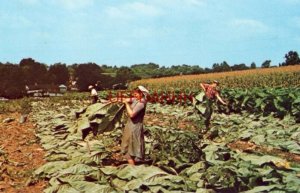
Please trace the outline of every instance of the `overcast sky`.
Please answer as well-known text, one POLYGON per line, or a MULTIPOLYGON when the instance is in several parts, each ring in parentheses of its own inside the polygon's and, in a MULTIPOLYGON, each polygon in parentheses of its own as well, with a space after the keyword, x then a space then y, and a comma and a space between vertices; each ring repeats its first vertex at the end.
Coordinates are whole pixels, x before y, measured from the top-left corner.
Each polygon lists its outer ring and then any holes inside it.
POLYGON ((19 63, 20 59, 30 57, 40 62, 50 64, 61 62, 69 64, 91 62, 118 66, 152 62, 167 66, 184 64, 197 65, 204 67, 211 67, 213 63, 226 61, 231 65, 241 63, 249 64, 254 61, 259 67, 264 60, 271 59, 273 66, 284 61, 284 56, 289 50, 300 51, 300 0, 146 0, 60 0, 0 0, 0 62, 8 62, 19 63))

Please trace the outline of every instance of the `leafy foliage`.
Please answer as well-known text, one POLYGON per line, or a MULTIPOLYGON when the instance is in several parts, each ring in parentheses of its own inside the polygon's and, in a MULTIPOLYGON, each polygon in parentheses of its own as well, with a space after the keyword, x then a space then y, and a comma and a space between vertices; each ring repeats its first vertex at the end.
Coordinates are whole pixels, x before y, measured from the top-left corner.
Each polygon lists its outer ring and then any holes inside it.
MULTIPOLYGON (((46 157, 48 163, 35 171, 37 177, 49 180, 49 186, 44 192, 123 192, 127 191, 134 192, 246 192, 298 192, 300 181, 299 177, 300 165, 292 162, 287 162, 284 158, 256 153, 247 153, 233 150, 228 147, 231 142, 237 140, 247 140, 285 150, 291 152, 297 153, 299 128, 288 114, 281 121, 271 116, 264 117, 259 115, 235 114, 227 116, 218 113, 213 120, 214 129, 219 131, 213 141, 197 137, 196 131, 184 131, 170 127, 146 126, 146 157, 154 159, 151 166, 145 165, 135 166, 125 165, 117 166, 105 166, 105 161, 118 151, 114 148, 119 144, 121 129, 114 129, 108 132, 101 133, 94 139, 89 138, 89 144, 82 141, 80 133, 74 131, 78 129, 77 123, 83 117, 100 119, 108 112, 103 105, 95 105, 80 112, 78 121, 72 119, 74 112, 70 108, 56 105, 51 109, 41 102, 33 103, 34 116, 38 125, 37 134, 47 152, 46 157)), ((159 112, 166 114, 176 114, 180 117, 187 116, 186 112, 178 112, 166 107, 152 103, 148 108, 148 113, 159 112)), ((73 108, 79 109, 81 105, 73 103, 73 108)), ((190 116, 197 119, 197 116, 191 115, 190 116)), ((189 112, 191 107, 186 107, 189 112)), ((105 106, 111 108, 116 108, 111 106, 105 106)))
POLYGON ((84 91, 88 90, 88 86, 96 84, 97 81, 100 81, 103 75, 100 74, 103 72, 102 70, 97 64, 93 63, 87 63, 89 64, 84 64, 74 65, 74 76, 78 79, 77 81, 78 87, 80 91, 84 91))
POLYGON ((300 59, 298 53, 295 51, 290 51, 285 55, 285 59, 286 59, 284 63, 282 63, 282 66, 295 65, 300 64, 300 59))
POLYGON ((110 103, 104 104, 100 103, 96 103, 87 107, 86 109, 82 109, 78 112, 76 112, 76 117, 78 117, 78 121, 76 125, 78 127, 78 131, 82 134, 82 138, 85 139, 85 138, 91 130, 95 135, 110 131, 114 129, 115 128, 122 126, 122 120, 121 120, 123 115, 124 105, 110 103))
POLYGON ((69 77, 69 72, 67 67, 66 64, 57 63, 55 64, 50 66, 48 71, 49 73, 50 78, 51 78, 53 83, 57 85, 63 84, 67 84, 69 80, 70 76, 69 77))
POLYGON ((20 97, 24 94, 25 90, 25 84, 23 80, 23 75, 22 71, 18 66, 11 64, 1 65, 0 63, 0 96, 12 98, 16 98, 20 97))
MULTIPOLYGON (((241 113, 242 111, 246 111, 252 113, 261 113, 264 115, 268 115, 272 113, 277 117, 282 118, 286 115, 290 115, 294 116, 298 123, 300 120, 300 111, 299 107, 300 89, 296 88, 288 89, 289 88, 267 89, 261 89, 256 88, 244 90, 238 89, 224 90, 223 95, 228 100, 230 112, 241 113)), ((220 105, 219 109, 221 112, 224 111, 220 105)))

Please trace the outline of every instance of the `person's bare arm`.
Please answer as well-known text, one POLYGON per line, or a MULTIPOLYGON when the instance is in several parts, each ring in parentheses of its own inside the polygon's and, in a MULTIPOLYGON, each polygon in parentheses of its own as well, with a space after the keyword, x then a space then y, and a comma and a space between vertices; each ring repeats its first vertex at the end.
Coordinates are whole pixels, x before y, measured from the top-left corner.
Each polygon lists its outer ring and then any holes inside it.
POLYGON ((219 94, 216 94, 217 99, 224 105, 227 105, 226 101, 225 103, 224 101, 220 96, 219 94))
POLYGON ((133 108, 135 109, 131 109, 130 104, 128 102, 124 102, 124 103, 126 107, 127 112, 130 118, 134 118, 145 106, 145 104, 143 103, 139 103, 133 108))
POLYGON ((124 97, 120 98, 122 97, 115 97, 108 100, 111 102, 126 102, 131 103, 132 102, 132 98, 124 97))
POLYGON ((200 83, 200 85, 204 92, 205 90, 206 92, 206 89, 204 85, 204 83, 200 83))

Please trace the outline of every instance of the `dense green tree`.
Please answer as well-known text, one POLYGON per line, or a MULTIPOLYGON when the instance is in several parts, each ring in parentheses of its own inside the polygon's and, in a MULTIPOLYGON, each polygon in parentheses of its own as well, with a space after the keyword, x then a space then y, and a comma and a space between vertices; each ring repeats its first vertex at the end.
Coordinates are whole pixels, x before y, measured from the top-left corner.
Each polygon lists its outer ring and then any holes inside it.
POLYGON ((241 64, 236 64, 231 67, 231 68, 233 71, 242 70, 246 70, 250 68, 246 66, 247 65, 243 63, 241 64))
POLYGON ((21 68, 17 65, 16 65, 8 63, 6 64, 0 64, 0 96, 6 97, 9 98, 18 98, 22 96, 25 92, 25 84, 23 78, 23 74, 21 68))
POLYGON ((261 68, 269 68, 271 65, 271 60, 267 60, 263 62, 261 66, 261 68))
POLYGON ((74 69, 74 75, 77 81, 78 89, 81 91, 87 91, 89 85, 95 85, 99 80, 101 83, 102 78, 105 76, 100 73, 103 73, 101 67, 94 63, 88 63, 86 64, 80 64, 76 65, 76 64, 73 65, 74 69))
POLYGON ((204 73, 205 72, 203 68, 202 68, 198 65, 194 65, 192 66, 191 67, 191 74, 197 74, 204 73))
POLYGON ((251 69, 256 69, 256 63, 254 62, 252 62, 250 66, 251 69))
POLYGON ((229 65, 226 61, 224 61, 220 64, 220 68, 221 67, 223 72, 230 71, 231 71, 231 69, 229 65))
POLYGON ((161 67, 157 64, 153 63, 150 63, 146 64, 136 64, 131 66, 131 68, 136 75, 142 78, 147 78, 171 76, 177 75, 194 74, 204 73, 205 72, 204 69, 203 69, 197 65, 193 65, 193 66, 185 64, 179 65, 172 65, 171 67, 167 67, 163 66, 161 67))
POLYGON ((31 58, 25 58, 27 59, 22 59, 19 64, 22 70, 24 76, 24 80, 25 84, 30 85, 41 84, 45 84, 50 82, 48 74, 47 67, 45 64, 40 64, 42 63, 37 62, 31 58))
POLYGON ((103 65, 101 65, 101 69, 102 69, 104 73, 110 73, 111 74, 116 73, 117 70, 117 66, 115 69, 113 66, 109 66, 105 64, 103 65))
POLYGON ((67 84, 69 80, 70 75, 69 74, 68 68, 67 68, 66 64, 57 63, 55 64, 50 66, 49 69, 49 75, 51 78, 51 82, 57 85, 62 84, 67 84))
POLYGON ((231 71, 231 69, 229 65, 226 61, 224 61, 220 64, 216 63, 213 64, 212 71, 215 72, 222 72, 231 71))
MULTIPOLYGON (((130 67, 135 75, 139 76, 137 77, 148 78, 155 77, 157 75, 158 71, 159 67, 160 68, 158 64, 153 63, 150 63, 146 64, 135 64, 130 67)), ((161 71, 160 73, 162 73, 161 71)))
POLYGON ((118 69, 116 74, 116 78, 115 82, 118 83, 126 84, 128 80, 129 81, 132 81, 140 79, 140 77, 139 77, 135 74, 134 73, 132 69, 128 67, 123 66, 118 69))
POLYGON ((296 65, 300 64, 300 59, 298 53, 295 51, 290 51, 286 54, 285 55, 285 62, 282 63, 282 66, 295 65, 296 65))

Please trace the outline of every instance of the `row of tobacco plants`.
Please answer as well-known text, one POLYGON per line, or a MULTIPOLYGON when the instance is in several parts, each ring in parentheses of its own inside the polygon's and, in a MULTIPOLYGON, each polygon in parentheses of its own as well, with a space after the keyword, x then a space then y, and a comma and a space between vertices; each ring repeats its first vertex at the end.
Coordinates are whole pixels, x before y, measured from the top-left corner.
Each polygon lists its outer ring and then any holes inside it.
POLYGON ((198 130, 187 131, 179 129, 170 124, 170 126, 145 126, 146 154, 146 163, 138 166, 132 166, 122 163, 119 159, 122 130, 127 117, 122 104, 105 104, 99 103, 89 106, 73 99, 70 103, 59 103, 48 100, 32 102, 33 116, 37 124, 37 135, 46 153, 47 164, 36 170, 32 181, 43 178, 49 181, 49 185, 45 192, 177 192, 228 192, 232 193, 239 192, 297 192, 300 188, 300 166, 297 157, 300 153, 300 136, 299 119, 300 89, 259 89, 245 90, 229 89, 221 93, 229 103, 227 107, 216 105, 216 113, 213 119, 210 138, 203 137, 199 132, 203 126, 201 114, 205 105, 203 94, 195 95, 195 99, 183 108, 178 104, 170 105, 157 103, 147 104, 147 115, 169 115, 170 120, 164 120, 171 123, 174 116, 179 119, 187 119, 198 124, 198 130), (238 142, 253 144, 246 152, 231 147, 238 142), (182 108, 182 112, 175 110, 182 108), (260 151, 266 149, 271 151, 260 151), (276 154, 270 152, 281 152, 276 154))

